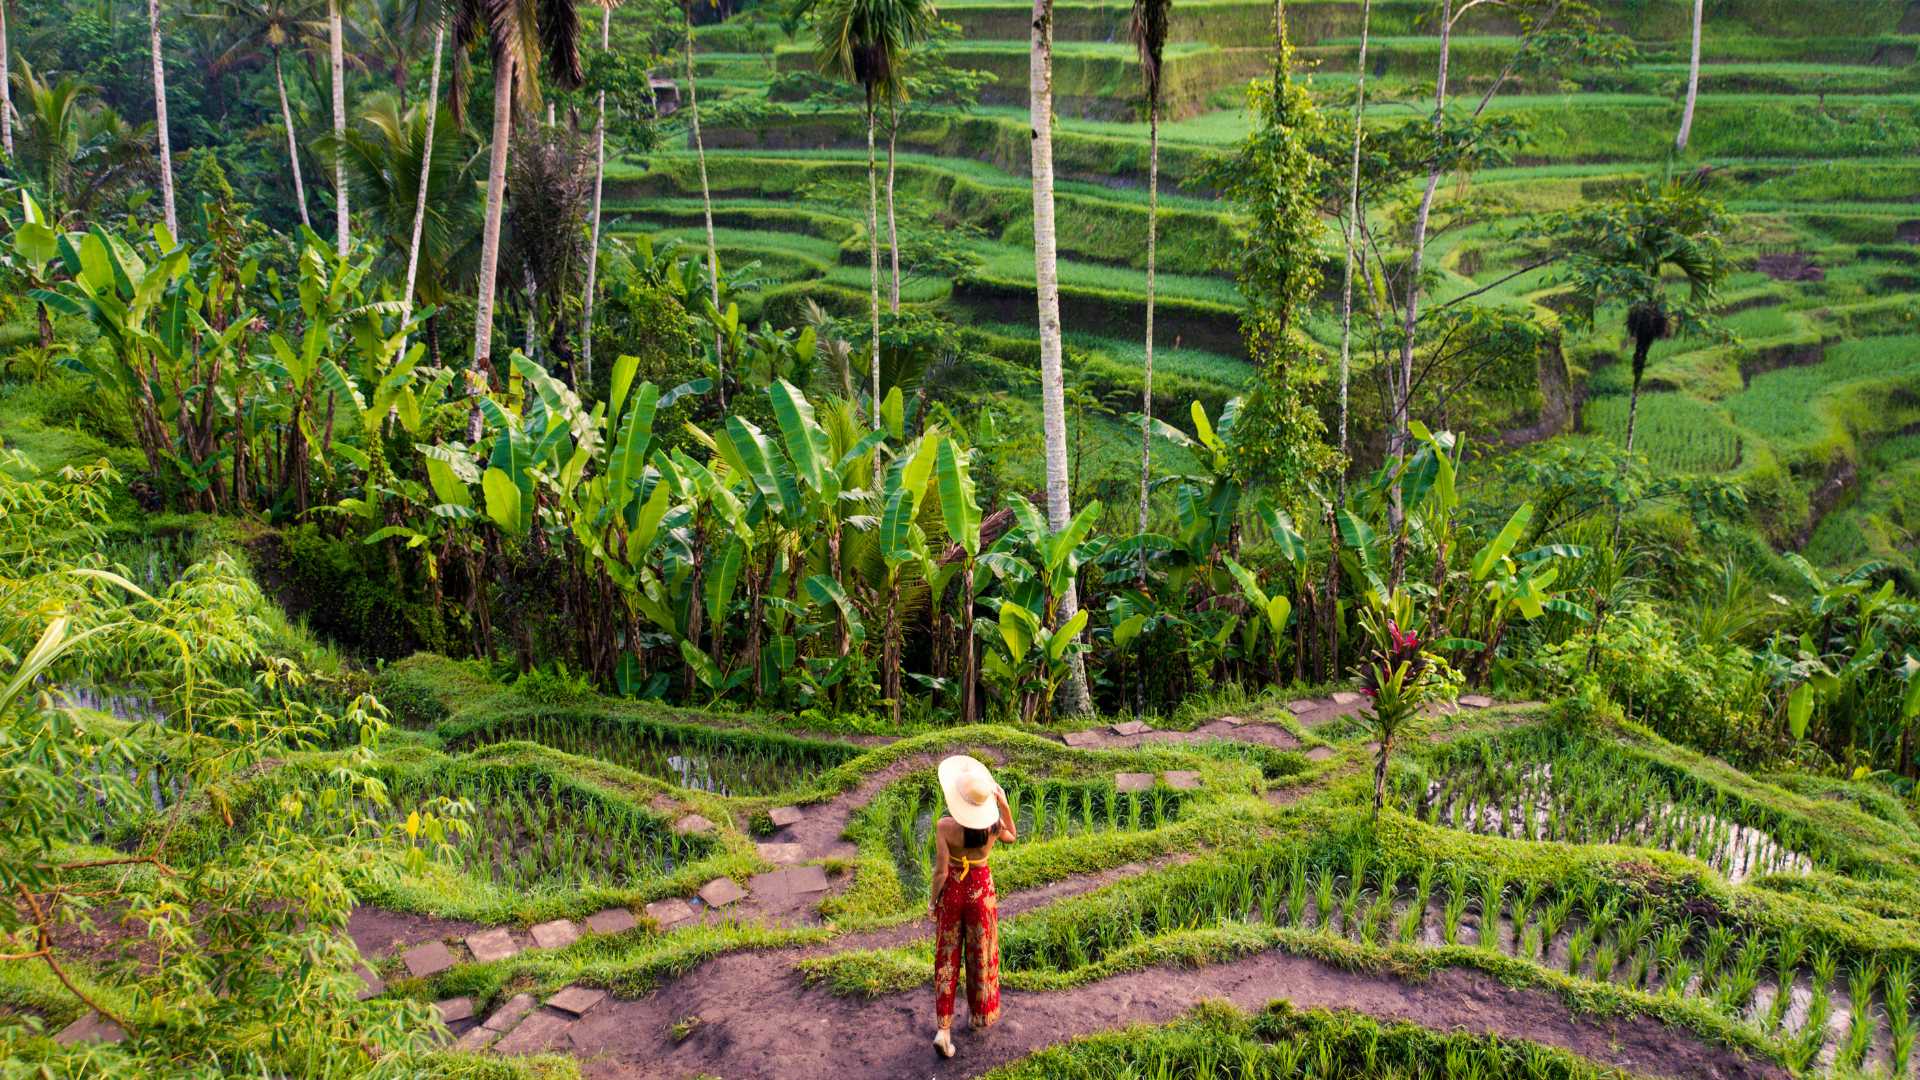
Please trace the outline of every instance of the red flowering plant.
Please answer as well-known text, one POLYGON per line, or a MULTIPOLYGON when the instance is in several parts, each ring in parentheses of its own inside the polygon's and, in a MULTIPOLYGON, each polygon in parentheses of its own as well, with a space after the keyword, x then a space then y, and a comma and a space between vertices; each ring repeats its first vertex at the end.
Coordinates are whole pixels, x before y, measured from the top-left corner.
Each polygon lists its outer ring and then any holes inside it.
POLYGON ((1373 809, 1376 816, 1384 803, 1388 764, 1395 741, 1406 724, 1428 703, 1451 697, 1461 680, 1440 655, 1427 651, 1416 626, 1413 597, 1404 589, 1382 600, 1376 597, 1361 613, 1361 623, 1376 644, 1360 667, 1360 690, 1369 699, 1368 717, 1377 741, 1373 809))

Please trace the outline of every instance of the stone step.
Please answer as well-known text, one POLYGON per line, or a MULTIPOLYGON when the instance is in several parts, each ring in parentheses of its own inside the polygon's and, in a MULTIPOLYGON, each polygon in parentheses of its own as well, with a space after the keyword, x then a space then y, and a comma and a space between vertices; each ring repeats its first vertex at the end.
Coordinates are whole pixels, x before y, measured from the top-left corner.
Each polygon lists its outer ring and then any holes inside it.
POLYGON ((562 918, 535 925, 528 930, 537 948, 554 949, 563 948, 574 943, 580 936, 580 927, 570 920, 562 918))

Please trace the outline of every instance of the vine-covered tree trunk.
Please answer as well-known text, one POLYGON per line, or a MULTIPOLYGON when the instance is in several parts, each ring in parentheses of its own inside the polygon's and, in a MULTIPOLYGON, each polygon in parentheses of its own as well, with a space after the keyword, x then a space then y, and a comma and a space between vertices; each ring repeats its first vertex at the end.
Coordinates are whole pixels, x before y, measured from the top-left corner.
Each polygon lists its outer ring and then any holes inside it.
MULTIPOLYGON (((875 139, 876 114, 873 98, 873 86, 867 86, 866 121, 867 164, 869 178, 869 201, 866 220, 870 255, 870 309, 871 341, 870 345, 871 417, 873 430, 880 430, 880 342, 879 267, 877 209, 878 196, 875 139)), ((876 489, 878 488, 882 463, 880 455, 876 453, 874 461, 876 489)))
POLYGON ((10 81, 10 62, 7 20, 7 8, 10 0, 0 0, 0 149, 9 160, 14 155, 13 124, 13 110, 10 81))
POLYGON ((487 379, 492 379, 491 349, 508 154, 512 125, 515 58, 512 52, 502 51, 495 58, 494 114, 480 263, 476 296, 474 365, 487 379))
POLYGON ((897 102, 894 95, 889 93, 889 109, 890 119, 887 142, 886 198, 888 243, 891 265, 889 301, 891 314, 898 315, 900 308, 901 271, 895 209, 896 149, 898 127, 897 102))
MULTIPOLYGON (((1151 476, 1151 447, 1152 391, 1157 255, 1157 202, 1159 151, 1158 134, 1159 102, 1157 76, 1149 100, 1149 208, 1147 224, 1145 318, 1142 406, 1140 483, 1137 532, 1145 535, 1149 522, 1149 500, 1151 476)), ((1142 545, 1139 553, 1137 577, 1141 588, 1146 588, 1148 575, 1146 547, 1142 545)))
POLYGON ((179 235, 176 207, 167 106, 160 13, 160 0, 148 0, 151 63, 155 100, 156 141, 159 160, 164 218, 169 233, 177 239, 179 235))
MULTIPOLYGON (((1052 150, 1052 95, 1053 0, 1034 0, 1030 49, 1030 122, 1032 145, 1031 171, 1034 214, 1034 234, 1048 520, 1055 532, 1065 528, 1072 519, 1062 364, 1062 330, 1059 301, 1052 150)), ((1081 714, 1092 708, 1083 659, 1076 653, 1062 691, 1061 709, 1068 714, 1081 714)), ((1075 583, 1068 581, 1056 607, 1056 627, 1072 617, 1079 610, 1075 583)))

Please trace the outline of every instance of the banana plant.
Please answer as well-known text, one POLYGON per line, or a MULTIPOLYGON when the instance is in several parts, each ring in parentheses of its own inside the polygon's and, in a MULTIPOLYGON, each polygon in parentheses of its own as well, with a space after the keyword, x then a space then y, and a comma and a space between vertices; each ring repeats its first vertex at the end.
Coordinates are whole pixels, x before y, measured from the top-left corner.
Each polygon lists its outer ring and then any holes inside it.
POLYGON ((1050 707, 1059 686, 1070 673, 1072 658, 1087 648, 1079 637, 1089 621, 1089 612, 1082 609, 1056 628, 1048 629, 1030 609, 1014 599, 1000 599, 997 606, 998 619, 989 621, 997 631, 1005 652, 988 652, 983 667, 987 677, 1002 686, 1009 699, 1015 702, 1022 721, 1044 720, 1050 713, 1050 707))
POLYGON ((1102 554, 1103 541, 1089 539, 1102 505, 1096 500, 1089 503, 1060 531, 1050 530, 1043 514, 1024 498, 1015 495, 1011 501, 1017 524, 978 561, 993 572, 1001 588, 995 627, 1007 653, 990 655, 984 663, 986 673, 1007 688, 1019 704, 1020 715, 1027 719, 1048 711, 1062 671, 1055 671, 1055 664, 1070 669, 1072 658, 1085 648, 1078 637, 1089 621, 1085 609, 1061 623, 1058 603, 1081 566, 1102 554))
MULTIPOLYGON (((943 523, 949 540, 958 547, 961 620, 960 638, 963 651, 961 674, 962 686, 962 723, 971 724, 979 719, 978 687, 979 675, 979 653, 974 631, 975 587, 974 576, 975 564, 981 553, 981 514, 969 468, 970 453, 950 438, 941 441, 937 455, 938 487, 943 523)), ((933 593, 936 603, 944 590, 936 588, 933 593)))
POLYGON ((1475 685, 1484 684, 1503 638, 1514 615, 1529 620, 1540 618, 1547 610, 1570 616, 1583 623, 1592 621, 1592 613, 1584 607, 1549 590, 1559 575, 1558 559, 1578 555, 1578 550, 1561 545, 1548 545, 1515 555, 1513 550, 1530 525, 1534 509, 1531 503, 1523 503, 1494 537, 1471 558, 1468 575, 1473 594, 1463 621, 1465 629, 1479 637, 1453 637, 1435 643, 1435 648, 1474 652, 1467 671, 1468 680, 1475 685))
POLYGON ((1286 595, 1278 593, 1269 596, 1259 583, 1256 575, 1230 556, 1223 561, 1234 578, 1253 613, 1252 617, 1246 620, 1249 652, 1255 644, 1261 630, 1265 630, 1271 643, 1271 675, 1276 683, 1281 681, 1280 659, 1286 636, 1286 629, 1292 615, 1292 603, 1286 595))

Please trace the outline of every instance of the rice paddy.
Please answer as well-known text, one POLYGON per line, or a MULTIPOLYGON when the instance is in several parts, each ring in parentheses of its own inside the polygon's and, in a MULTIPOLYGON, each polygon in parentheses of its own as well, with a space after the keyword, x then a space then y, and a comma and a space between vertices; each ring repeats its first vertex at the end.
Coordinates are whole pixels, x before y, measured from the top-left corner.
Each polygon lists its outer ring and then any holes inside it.
POLYGON ((1809 850, 1822 847, 1810 828, 1748 805, 1687 775, 1620 752, 1617 746, 1551 731, 1535 731, 1506 738, 1470 741, 1434 756, 1427 779, 1401 785, 1400 804, 1406 812, 1427 822, 1484 835, 1577 844, 1615 844, 1657 848, 1698 858, 1735 882, 1766 874, 1807 872, 1816 864, 1809 850))
MULTIPOLYGON (((1104 832, 1150 830, 1176 821, 1189 794, 1159 785, 1146 792, 1119 792, 1110 784, 1025 779, 1009 773, 1000 777, 1021 844, 1038 844, 1104 832)), ((858 829, 869 836, 884 839, 907 896, 925 898, 935 865, 934 822, 944 812, 938 785, 926 782, 899 785, 865 809, 858 829)))
POLYGON ((543 712, 498 717, 452 735, 451 744, 461 750, 521 739, 568 753, 595 758, 685 787, 722 795, 769 794, 787 789, 806 776, 858 755, 858 747, 761 733, 730 732, 696 725, 680 725, 614 717, 592 713, 543 712))

